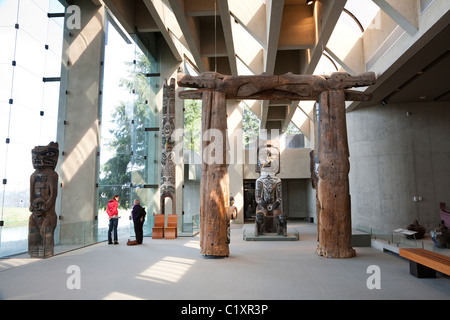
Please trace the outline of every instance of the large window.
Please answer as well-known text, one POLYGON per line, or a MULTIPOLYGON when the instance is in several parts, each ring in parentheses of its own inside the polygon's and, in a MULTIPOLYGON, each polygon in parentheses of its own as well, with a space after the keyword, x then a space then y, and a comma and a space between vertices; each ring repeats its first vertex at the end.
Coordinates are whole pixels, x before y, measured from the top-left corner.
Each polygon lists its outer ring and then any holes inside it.
POLYGON ((242 131, 243 144, 245 149, 254 149, 257 143, 258 138, 260 133, 260 121, 259 119, 248 106, 244 100, 241 104, 243 108, 242 131))
POLYGON ((49 18, 48 13, 64 13, 65 9, 58 0, 22 0, 20 1, 0 1, 0 41, 1 45, 0 56, 0 138, 1 146, 0 169, 2 185, 1 195, 0 230, 0 257, 27 251, 29 207, 29 184, 30 176, 34 171, 31 159, 31 150, 38 145, 45 145, 56 140, 59 94, 59 79, 61 72, 61 57, 63 34, 63 18, 49 18))
POLYGON ((109 200, 116 194, 120 196, 119 207, 119 230, 125 237, 134 236, 131 219, 129 219, 134 199, 139 199, 148 212, 144 229, 144 235, 151 235, 153 216, 159 206, 158 176, 159 146, 159 117, 155 97, 160 86, 159 67, 157 62, 151 54, 142 51, 133 40, 115 28, 116 24, 108 22, 105 49, 101 132, 100 165, 98 195, 98 228, 99 240, 107 237, 108 219, 105 209, 109 200))

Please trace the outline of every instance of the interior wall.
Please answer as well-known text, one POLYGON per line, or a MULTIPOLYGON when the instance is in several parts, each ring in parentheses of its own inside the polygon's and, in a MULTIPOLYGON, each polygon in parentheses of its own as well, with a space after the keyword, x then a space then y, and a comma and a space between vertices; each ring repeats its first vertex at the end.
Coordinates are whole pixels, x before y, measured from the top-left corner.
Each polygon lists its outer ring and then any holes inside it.
POLYGON ((287 214, 290 219, 295 218, 307 218, 314 214, 315 208, 311 208, 309 196, 309 192, 311 188, 311 179, 282 179, 283 208, 283 211, 287 214))
POLYGON ((390 232, 398 228, 404 228, 416 219, 429 231, 439 223, 439 202, 450 203, 450 103, 413 103, 378 105, 353 111, 347 114, 347 123, 350 157, 350 184, 352 219, 353 228, 359 225, 381 231, 390 232), (421 197, 423 201, 414 201, 414 197, 421 197))
MULTIPOLYGON (((291 179, 308 179, 311 177, 310 168, 310 156, 311 148, 288 149, 286 148, 281 148, 280 169, 280 173, 276 175, 282 179, 288 178, 291 179)), ((244 149, 245 161, 243 171, 244 179, 257 179, 260 174, 255 172, 256 161, 256 149, 244 149)))

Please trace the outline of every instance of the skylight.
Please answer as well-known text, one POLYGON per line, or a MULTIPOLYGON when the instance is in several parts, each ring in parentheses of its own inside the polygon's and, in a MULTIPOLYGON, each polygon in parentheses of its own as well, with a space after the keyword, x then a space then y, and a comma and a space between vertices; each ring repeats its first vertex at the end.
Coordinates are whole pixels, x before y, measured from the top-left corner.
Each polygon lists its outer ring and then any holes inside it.
POLYGON ((353 14, 362 26, 365 31, 372 23, 373 25, 373 20, 380 9, 372 0, 347 0, 345 7, 351 14, 353 14))

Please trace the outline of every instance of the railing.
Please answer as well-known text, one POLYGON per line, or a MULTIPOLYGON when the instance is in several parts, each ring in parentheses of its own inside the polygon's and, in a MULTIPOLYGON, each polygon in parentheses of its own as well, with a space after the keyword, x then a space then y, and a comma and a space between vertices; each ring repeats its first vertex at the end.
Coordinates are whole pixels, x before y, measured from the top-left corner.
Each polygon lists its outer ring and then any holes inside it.
MULTIPOLYGON (((99 227, 97 221, 82 221, 71 223, 61 223, 57 225, 53 235, 54 242, 53 255, 63 253, 107 240, 108 225, 99 227)), ((2 236, 0 244, 0 258, 19 255, 26 257, 31 257, 28 255, 29 243, 29 226, 22 226, 20 227, 8 228, 2 227, 2 236)), ((36 247, 35 250, 38 257, 48 257, 50 248, 48 244, 40 235, 40 230, 36 230, 34 234, 38 234, 39 243, 36 247)), ((130 224, 125 222, 118 226, 118 233, 119 241, 125 242, 130 236, 130 224)))
POLYGON ((192 236, 196 235, 199 231, 199 214, 195 214, 197 215, 189 215, 183 216, 182 231, 181 235, 184 236, 192 236))
MULTIPOLYGON (((84 221, 71 223, 59 222, 54 232, 54 242, 53 255, 59 254, 108 240, 108 219, 102 216, 99 220, 91 221, 84 221)), ((15 256, 29 258, 28 249, 28 244, 29 226, 10 227, 10 228, 2 226, 0 230, 0 258, 15 256)), ((135 236, 134 231, 133 223, 128 216, 123 215, 119 220, 118 231, 118 235, 119 243, 125 244, 127 240, 135 236)), ((199 214, 183 217, 182 231, 182 236, 195 236, 199 231, 199 214)), ((151 214, 147 214, 143 229, 144 237, 151 237, 154 223, 154 216, 151 214)), ((36 249, 39 256, 48 257, 48 246, 42 242, 41 247, 36 249)))
POLYGON ((356 228, 357 230, 371 234, 371 239, 377 241, 381 242, 389 246, 399 248, 422 248, 431 251, 437 252, 441 252, 446 250, 450 251, 450 250, 446 249, 441 249, 436 247, 429 234, 426 234, 424 238, 420 239, 413 239, 415 238, 408 239, 404 234, 395 232, 385 232, 371 228, 358 225, 356 228))

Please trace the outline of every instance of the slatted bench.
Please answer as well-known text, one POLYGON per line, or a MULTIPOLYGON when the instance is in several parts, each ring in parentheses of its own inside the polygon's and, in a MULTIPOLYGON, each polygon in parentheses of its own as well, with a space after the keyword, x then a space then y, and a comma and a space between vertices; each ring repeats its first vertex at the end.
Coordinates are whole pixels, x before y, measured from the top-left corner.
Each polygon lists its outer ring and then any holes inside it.
POLYGON ((168 214, 167 226, 165 228, 165 238, 168 239, 173 239, 177 238, 177 214, 168 214))
POLYGON ((154 226, 152 229, 152 239, 162 239, 164 236, 164 231, 165 215, 163 214, 158 214, 154 216, 154 226))
POLYGON ((450 257, 443 255, 437 253, 423 249, 417 248, 399 248, 399 255, 409 260, 410 268, 410 273, 415 276, 419 278, 436 278, 436 271, 437 271, 450 276, 450 257))

